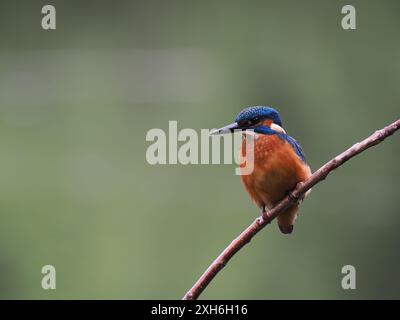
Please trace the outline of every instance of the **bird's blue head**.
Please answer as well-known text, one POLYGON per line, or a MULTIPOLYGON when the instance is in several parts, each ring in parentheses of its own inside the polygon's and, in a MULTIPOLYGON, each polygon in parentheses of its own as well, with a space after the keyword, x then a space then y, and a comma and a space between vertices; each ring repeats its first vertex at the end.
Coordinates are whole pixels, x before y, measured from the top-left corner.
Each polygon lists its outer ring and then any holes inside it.
POLYGON ((213 131, 211 134, 221 134, 234 132, 234 130, 240 130, 253 129, 259 126, 275 124, 281 128, 282 124, 278 111, 273 108, 266 106, 251 106, 242 110, 236 117, 234 123, 213 131))
POLYGON ((251 106, 244 109, 239 113, 235 119, 235 123, 244 123, 248 122, 250 124, 254 124, 266 119, 272 120, 272 122, 282 127, 282 123, 278 111, 273 108, 265 106, 251 106))

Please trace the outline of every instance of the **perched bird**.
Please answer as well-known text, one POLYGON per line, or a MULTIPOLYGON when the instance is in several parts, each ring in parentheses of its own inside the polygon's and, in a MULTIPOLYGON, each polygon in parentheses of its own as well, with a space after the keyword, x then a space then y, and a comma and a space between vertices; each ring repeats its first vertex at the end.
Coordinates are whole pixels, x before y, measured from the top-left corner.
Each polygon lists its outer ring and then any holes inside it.
MULTIPOLYGON (((249 134, 253 135, 254 140, 254 155, 252 159, 254 162, 254 169, 249 175, 240 175, 246 190, 253 202, 263 211, 274 206, 284 198, 297 184, 309 178, 311 174, 310 168, 306 163, 304 153, 301 147, 297 141, 286 133, 282 127, 282 123, 278 111, 270 107, 264 106, 252 106, 244 109, 237 116, 234 123, 213 131, 211 134, 218 134, 231 133, 241 129, 243 136, 242 148, 239 155, 246 162, 246 141, 249 141, 249 134)), ((297 216, 298 204, 294 204, 283 212, 277 216, 278 225, 282 233, 288 234, 293 231, 293 226, 297 216)), ((243 161, 240 165, 242 169, 246 165, 243 161)))

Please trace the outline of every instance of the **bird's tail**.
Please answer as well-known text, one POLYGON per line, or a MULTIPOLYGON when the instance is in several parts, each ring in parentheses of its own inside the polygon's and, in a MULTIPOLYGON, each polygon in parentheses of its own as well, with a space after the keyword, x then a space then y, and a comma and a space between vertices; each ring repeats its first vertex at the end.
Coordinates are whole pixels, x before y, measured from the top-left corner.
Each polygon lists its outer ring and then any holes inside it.
POLYGON ((287 209, 285 211, 278 215, 277 220, 280 231, 285 234, 289 234, 292 233, 294 226, 295 221, 297 217, 298 205, 299 204, 295 204, 287 209))

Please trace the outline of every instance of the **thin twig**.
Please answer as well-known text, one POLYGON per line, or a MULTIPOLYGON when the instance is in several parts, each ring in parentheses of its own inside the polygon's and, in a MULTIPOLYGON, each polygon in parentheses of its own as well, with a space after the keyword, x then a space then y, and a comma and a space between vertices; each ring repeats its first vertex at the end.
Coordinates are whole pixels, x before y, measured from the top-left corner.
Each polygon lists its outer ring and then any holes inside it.
POLYGON ((330 172, 337 168, 353 157, 359 154, 369 148, 380 143, 386 138, 391 135, 400 128, 400 119, 382 129, 377 131, 367 138, 362 141, 357 143, 328 162, 312 174, 309 179, 297 185, 292 192, 274 207, 259 217, 236 238, 232 241, 207 269, 199 279, 188 292, 184 295, 183 300, 196 300, 203 291, 218 273, 225 266, 235 253, 236 253, 244 246, 261 230, 275 218, 284 210, 295 202, 302 198, 305 193, 315 185, 326 178, 330 172))

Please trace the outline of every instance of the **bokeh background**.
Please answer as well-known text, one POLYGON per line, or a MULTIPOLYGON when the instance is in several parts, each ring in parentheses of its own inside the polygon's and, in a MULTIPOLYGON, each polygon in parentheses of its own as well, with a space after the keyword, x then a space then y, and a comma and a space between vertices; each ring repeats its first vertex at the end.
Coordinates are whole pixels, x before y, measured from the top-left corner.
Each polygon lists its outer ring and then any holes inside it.
MULTIPOLYGON (((244 106, 264 104, 279 108, 287 132, 300 141, 313 170, 347 147, 399 117, 400 93, 400 5, 399 1, 350 1, 357 11, 357 31, 346 31, 341 28, 341 9, 348 1, 102 1, 14 1, 2 1, 0 10, 0 297, 31 299, 179 299, 225 246, 256 217, 258 211, 249 200, 232 165, 149 165, 146 161, 146 132, 153 128, 168 129, 168 120, 177 120, 179 128, 212 128, 229 123, 244 106), (57 9, 57 30, 44 32, 41 27, 41 6, 52 3, 57 9), (47 264, 55 265, 57 272, 57 290, 41 289, 41 267, 47 264)), ((309 299, 400 298, 399 135, 349 161, 316 188, 301 208, 294 234, 283 236, 273 222, 236 256, 200 297, 211 299, 309 299), (341 267, 348 264, 355 265, 357 272, 357 290, 341 289, 341 267)))

